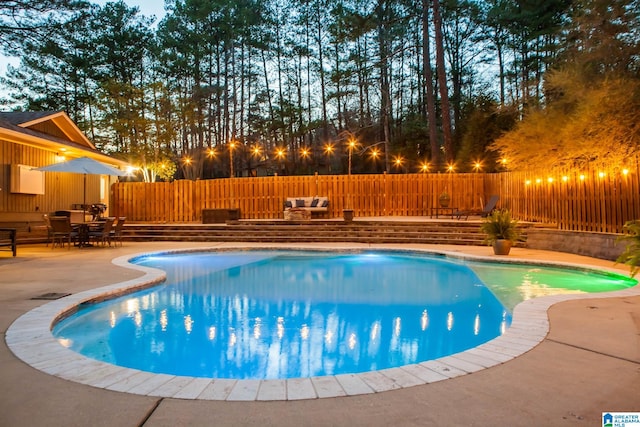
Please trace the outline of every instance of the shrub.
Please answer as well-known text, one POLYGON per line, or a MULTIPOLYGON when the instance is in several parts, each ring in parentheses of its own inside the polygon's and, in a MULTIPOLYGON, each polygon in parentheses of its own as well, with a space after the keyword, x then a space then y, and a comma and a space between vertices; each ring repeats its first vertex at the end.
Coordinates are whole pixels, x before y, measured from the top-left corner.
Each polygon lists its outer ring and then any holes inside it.
POLYGON ((483 222, 481 226, 481 230, 485 235, 485 243, 492 245, 497 240, 506 240, 517 241, 520 237, 519 225, 517 220, 512 219, 511 214, 508 210, 494 210, 483 222))
POLYGON ((621 241, 628 242, 622 254, 617 258, 616 262, 630 265, 631 269, 630 273, 631 277, 635 276, 640 270, 640 220, 633 221, 629 221, 623 226, 627 234, 617 239, 617 241, 621 241))

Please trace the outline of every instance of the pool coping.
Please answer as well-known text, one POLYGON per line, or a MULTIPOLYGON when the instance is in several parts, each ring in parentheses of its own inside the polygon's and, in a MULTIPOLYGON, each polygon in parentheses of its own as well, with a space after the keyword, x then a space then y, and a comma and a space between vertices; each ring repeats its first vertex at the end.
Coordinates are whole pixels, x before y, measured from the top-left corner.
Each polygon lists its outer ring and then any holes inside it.
MULTIPOLYGON (((53 336, 50 329, 55 320, 81 303, 123 293, 130 289, 150 286, 165 279, 162 271, 128 263, 131 259, 146 255, 164 253, 250 249, 282 249, 283 247, 234 245, 226 247, 201 247, 190 249, 153 251, 117 257, 112 261, 115 265, 141 271, 145 274, 138 278, 81 292, 40 306, 22 315, 6 331, 6 343, 17 357, 36 369, 53 376, 103 389, 149 396, 205 400, 250 401, 298 400, 371 394, 432 383, 465 375, 505 363, 531 350, 543 341, 549 330, 547 310, 556 303, 570 300, 633 296, 640 295, 640 285, 613 292, 586 294, 567 294, 534 298, 520 303, 514 308, 511 326, 504 334, 473 349, 425 362, 365 373, 281 380, 234 380, 187 377, 153 373, 117 366, 87 358, 62 346, 53 336)), ((621 271, 603 267, 595 267, 584 264, 536 260, 513 257, 507 259, 434 249, 399 249, 395 247, 378 246, 366 249, 346 246, 337 250, 344 251, 383 250, 432 254, 462 260, 501 262, 576 268, 592 271, 608 272, 623 275, 621 271)), ((320 250, 316 248, 300 247, 295 249, 320 250)))

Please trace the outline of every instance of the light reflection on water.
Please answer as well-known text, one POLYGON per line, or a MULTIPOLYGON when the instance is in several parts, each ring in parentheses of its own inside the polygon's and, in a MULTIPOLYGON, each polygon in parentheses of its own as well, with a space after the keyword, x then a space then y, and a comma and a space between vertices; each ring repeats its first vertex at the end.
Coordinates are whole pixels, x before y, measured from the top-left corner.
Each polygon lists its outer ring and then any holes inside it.
POLYGON ((637 281, 628 277, 604 272, 600 273, 547 266, 521 265, 475 262, 466 263, 510 311, 519 303, 529 299, 550 295, 605 292, 624 289, 636 285, 637 281))
MULTIPOLYGON (((361 372, 405 365, 433 359, 474 347, 503 333, 511 322, 510 313, 482 283, 473 271, 460 263, 441 259, 401 254, 337 254, 249 251, 174 255, 139 259, 137 263, 164 269, 168 277, 166 284, 85 308, 54 327, 54 333, 63 344, 87 356, 124 366, 153 372, 215 378, 257 379, 306 377, 361 372)), ((500 280, 490 268, 480 269, 480 276, 489 276, 494 283, 500 280)), ((526 281, 536 281, 527 275, 526 281)))

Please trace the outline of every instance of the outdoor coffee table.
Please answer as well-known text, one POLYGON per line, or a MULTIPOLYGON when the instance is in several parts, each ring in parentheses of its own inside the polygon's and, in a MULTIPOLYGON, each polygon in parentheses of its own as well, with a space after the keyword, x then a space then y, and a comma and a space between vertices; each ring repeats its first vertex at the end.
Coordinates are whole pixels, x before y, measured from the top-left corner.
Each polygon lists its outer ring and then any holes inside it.
POLYGON ((430 216, 432 219, 435 215, 436 220, 438 218, 439 214, 444 215, 450 215, 452 220, 454 217, 454 212, 458 211, 458 207, 432 207, 430 216))

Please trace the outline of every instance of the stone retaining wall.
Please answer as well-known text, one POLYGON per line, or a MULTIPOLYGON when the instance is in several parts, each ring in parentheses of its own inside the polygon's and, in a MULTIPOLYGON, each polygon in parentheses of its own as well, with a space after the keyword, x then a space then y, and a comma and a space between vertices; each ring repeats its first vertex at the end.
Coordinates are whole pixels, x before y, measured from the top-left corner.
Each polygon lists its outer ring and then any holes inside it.
POLYGON ((614 260, 620 255, 626 246, 626 242, 615 242, 620 234, 613 234, 589 232, 567 231, 551 229, 540 229, 532 228, 527 230, 527 236, 526 247, 534 249, 548 250, 571 253, 581 255, 589 256, 601 259, 614 260))

